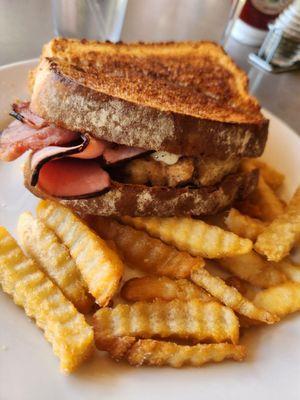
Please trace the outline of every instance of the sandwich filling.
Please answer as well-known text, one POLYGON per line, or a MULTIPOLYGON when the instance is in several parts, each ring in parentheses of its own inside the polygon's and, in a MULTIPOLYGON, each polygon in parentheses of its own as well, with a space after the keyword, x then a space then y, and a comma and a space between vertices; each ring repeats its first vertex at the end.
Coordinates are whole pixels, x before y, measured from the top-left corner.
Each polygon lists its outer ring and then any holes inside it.
POLYGON ((31 186, 37 186, 50 195, 64 198, 75 197, 82 198, 106 191, 116 182, 139 185, 174 187, 198 187, 212 185, 221 181, 223 177, 237 170, 240 162, 240 158, 234 157, 225 160, 204 156, 197 158, 163 152, 158 152, 119 144, 100 139, 93 138, 90 134, 74 132, 49 123, 31 111, 29 102, 14 104, 11 115, 16 119, 2 132, 0 140, 0 160, 11 161, 19 157, 28 150, 32 151, 30 160, 31 178, 31 186))

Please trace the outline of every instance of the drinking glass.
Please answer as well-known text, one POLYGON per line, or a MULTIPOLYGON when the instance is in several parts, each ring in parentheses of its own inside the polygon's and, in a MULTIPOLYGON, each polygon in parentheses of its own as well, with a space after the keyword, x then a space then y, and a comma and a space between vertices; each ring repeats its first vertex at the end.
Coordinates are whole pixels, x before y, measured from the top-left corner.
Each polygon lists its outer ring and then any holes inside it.
POLYGON ((65 37, 95 39, 104 41, 107 40, 114 42, 118 41, 120 37, 125 15, 127 4, 127 0, 52 0, 52 12, 53 16, 54 32, 56 36, 61 36, 65 37))

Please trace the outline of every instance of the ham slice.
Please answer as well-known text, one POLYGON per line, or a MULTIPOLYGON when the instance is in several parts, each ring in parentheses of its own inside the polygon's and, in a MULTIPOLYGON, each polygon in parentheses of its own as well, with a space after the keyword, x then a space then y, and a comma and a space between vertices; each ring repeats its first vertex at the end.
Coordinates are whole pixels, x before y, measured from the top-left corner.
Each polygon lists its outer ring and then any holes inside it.
POLYGON ((108 173, 102 169, 100 165, 95 159, 102 156, 108 165, 124 160, 135 157, 146 152, 146 150, 113 143, 99 139, 95 139, 87 134, 81 134, 50 124, 29 110, 30 102, 13 104, 13 112, 10 114, 18 120, 12 122, 2 133, 0 140, 0 159, 4 161, 13 161, 28 150, 34 150, 31 158, 32 186, 38 185, 43 190, 53 196, 64 197, 86 197, 92 194, 98 193, 110 187, 110 179, 108 173))
POLYGON ((136 157, 136 156, 141 154, 147 152, 147 150, 135 147, 129 147, 129 146, 110 143, 108 142, 109 143, 106 149, 103 154, 103 156, 105 160, 108 164, 113 164, 120 161, 131 158, 136 157))
POLYGON ((106 144, 100 140, 96 140, 88 135, 81 135, 81 142, 75 145, 71 146, 49 146, 37 151, 33 153, 31 160, 31 170, 33 171, 31 183, 34 187, 37 183, 39 178, 39 174, 40 170, 44 164, 54 159, 59 159, 69 157, 83 159, 93 159, 99 157, 103 153, 106 144))
POLYGON ((107 142, 103 140, 97 139, 97 140, 87 134, 83 136, 88 139, 88 144, 85 149, 77 154, 72 155, 72 157, 76 158, 85 159, 91 159, 96 158, 102 155, 107 145, 107 142))
POLYGON ((69 198, 74 197, 78 198, 102 192, 106 189, 110 187, 110 179, 108 174, 100 167, 99 163, 93 160, 82 160, 70 158, 49 161, 41 168, 39 178, 38 186, 44 191, 53 196, 69 198))
POLYGON ((51 125, 45 127, 40 129, 36 129, 26 124, 19 121, 12 121, 9 125, 1 134, 0 143, 0 159, 4 161, 12 161, 18 158, 26 151, 30 149, 33 150, 38 150, 51 145, 63 145, 79 139, 80 135, 78 133, 51 125))
POLYGON ((26 102, 22 102, 16 103, 12 105, 13 111, 13 112, 9 114, 18 120, 36 129, 39 129, 49 125, 45 120, 32 112, 31 111, 29 107, 30 106, 30 102, 28 101, 26 102))
POLYGON ((102 156, 112 162, 117 162, 124 159, 132 157, 146 151, 139 149, 133 148, 132 152, 127 146, 116 146, 101 140, 96 140, 85 134, 82 138, 82 143, 69 147, 50 146, 42 149, 36 152, 32 155, 31 162, 32 178, 31 182, 32 186, 38 185, 44 191, 53 196, 68 198, 73 197, 87 197, 92 194, 102 192, 110 187, 110 179, 108 173, 101 168, 99 163, 91 158, 102 156))
MULTIPOLYGON (((13 121, 2 133, 0 140, 0 159, 4 161, 13 161, 29 149, 34 150, 39 150, 49 146, 63 146, 80 138, 80 134, 66 129, 60 128, 52 124, 47 123, 44 119, 33 113, 30 109, 30 102, 20 102, 12 105, 13 111, 11 115, 15 117, 18 121, 13 121)), ((89 136, 89 145, 85 151, 74 151, 74 157, 88 159, 95 158, 102 155, 107 164, 113 164, 123 160, 131 158, 147 151, 144 149, 111 143, 105 140, 95 139, 89 136)), ((50 149, 51 155, 60 149, 50 149)), ((48 150, 44 152, 47 154, 48 150)))

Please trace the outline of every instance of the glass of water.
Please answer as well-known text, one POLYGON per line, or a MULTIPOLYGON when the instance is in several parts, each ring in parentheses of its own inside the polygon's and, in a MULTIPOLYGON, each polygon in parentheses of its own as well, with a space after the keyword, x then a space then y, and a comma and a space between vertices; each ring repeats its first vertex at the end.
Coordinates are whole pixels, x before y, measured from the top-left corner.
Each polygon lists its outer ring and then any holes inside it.
POLYGON ((101 40, 109 40, 113 42, 119 41, 126 11, 127 0, 52 0, 52 8, 54 28, 54 32, 56 36, 75 38, 83 38, 101 40))

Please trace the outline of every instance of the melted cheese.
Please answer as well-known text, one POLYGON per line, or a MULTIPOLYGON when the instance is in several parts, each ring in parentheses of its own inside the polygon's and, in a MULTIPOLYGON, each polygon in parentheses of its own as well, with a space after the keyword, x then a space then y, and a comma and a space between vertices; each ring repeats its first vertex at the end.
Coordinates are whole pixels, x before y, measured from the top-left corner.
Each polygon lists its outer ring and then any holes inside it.
POLYGON ((154 160, 163 162, 168 165, 172 165, 176 164, 179 159, 182 156, 164 151, 159 151, 161 152, 155 152, 151 154, 151 156, 154 160))

